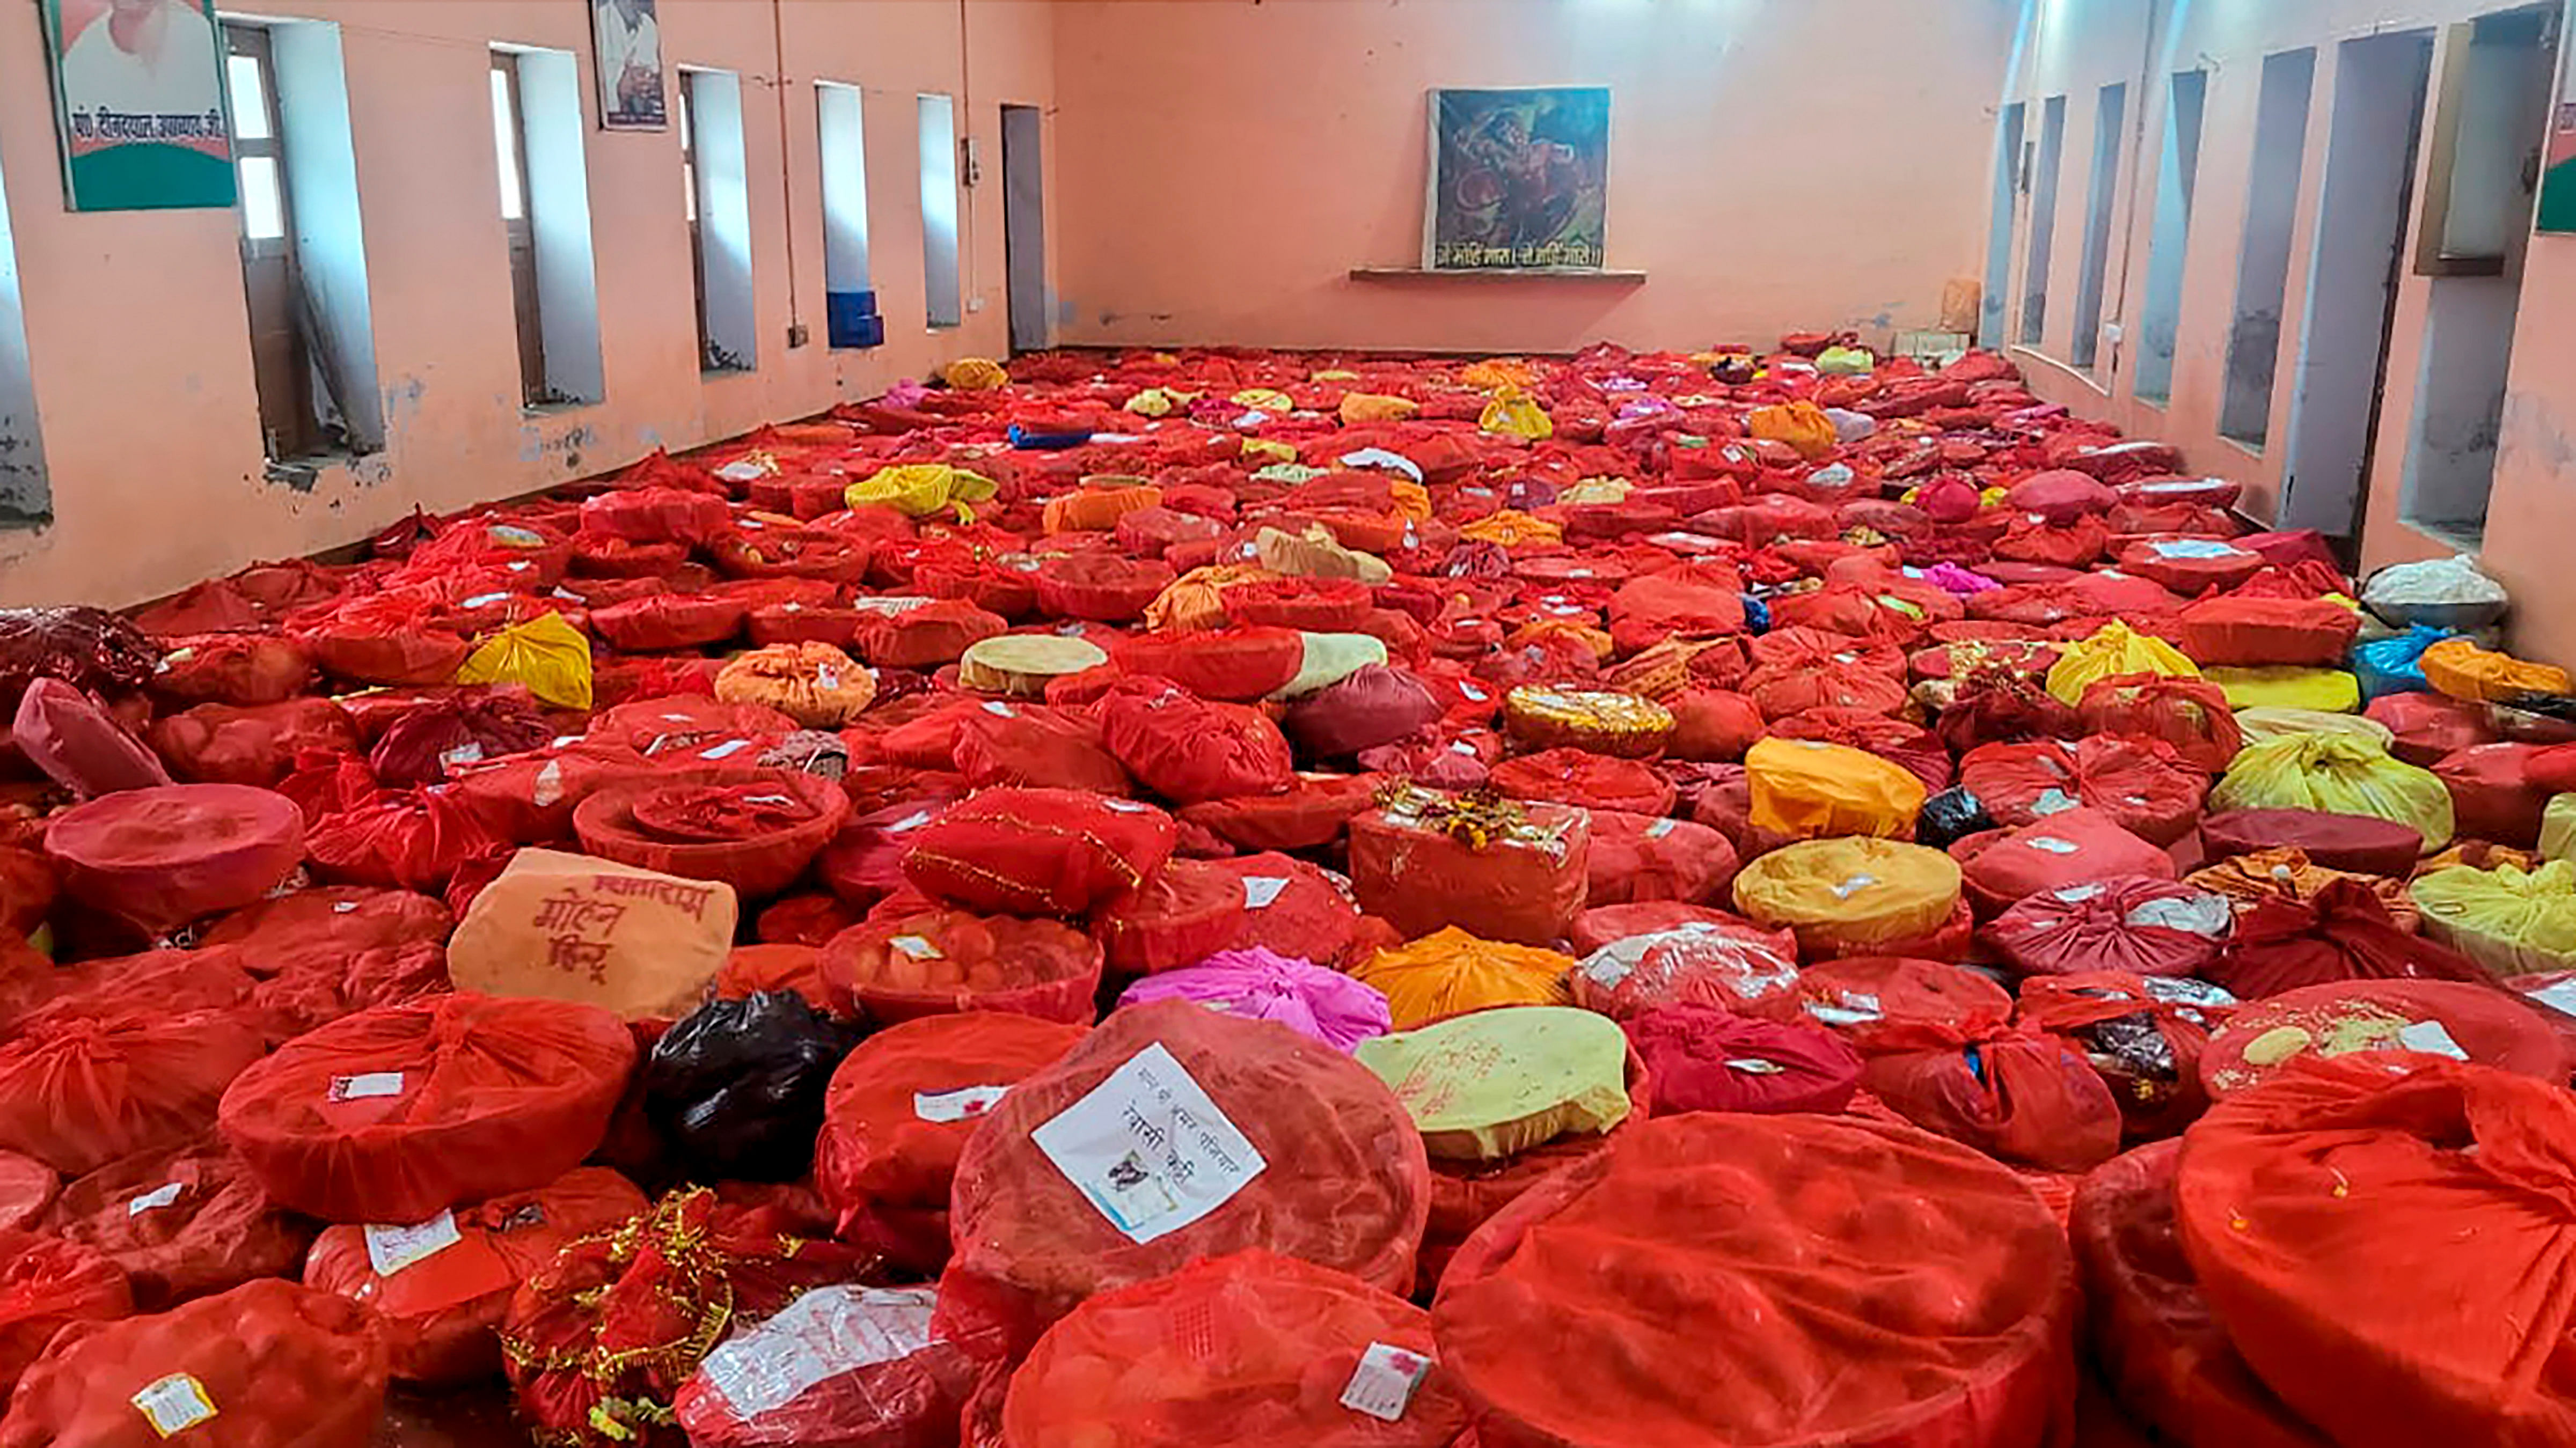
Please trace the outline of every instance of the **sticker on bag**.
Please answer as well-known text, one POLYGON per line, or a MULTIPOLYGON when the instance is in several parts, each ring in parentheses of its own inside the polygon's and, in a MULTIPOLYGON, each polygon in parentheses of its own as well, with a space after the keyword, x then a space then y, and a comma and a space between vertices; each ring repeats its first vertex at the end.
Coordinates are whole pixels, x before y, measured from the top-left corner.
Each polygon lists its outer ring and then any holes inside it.
POLYGON ((404 1089, 405 1078, 402 1072, 378 1072, 334 1077, 328 1086, 327 1099, 337 1102, 399 1096, 404 1089))
POLYGON ((1244 877, 1242 883, 1246 906, 1251 909, 1264 909, 1274 903, 1290 882, 1286 877, 1244 877))
POLYGON ((183 1183, 172 1181, 148 1193, 139 1195, 129 1200, 127 1207, 129 1218, 140 1215, 145 1212, 167 1207, 175 1203, 184 1191, 183 1183))
POLYGON ((166 1439, 218 1416, 218 1411, 202 1383, 185 1372, 172 1374, 155 1381, 133 1395, 129 1401, 144 1417, 158 1438, 166 1439))
POLYGON ((938 1124, 945 1124, 984 1116, 1002 1100, 1009 1089, 1007 1085, 975 1085, 937 1093, 915 1092, 912 1105, 917 1119, 938 1124))
POLYGON ((2444 1056, 2464 1061, 2470 1060, 2469 1055, 2440 1021, 2422 1021, 2406 1025, 2397 1033, 2396 1042, 2401 1049, 2420 1053, 2444 1056))
POLYGON ((1033 1131, 1031 1139, 1065 1177, 1122 1234, 1139 1244, 1151 1242, 1211 1214, 1267 1168, 1265 1159, 1161 1043, 1138 1052, 1077 1102, 1033 1131))
POLYGON ((2076 844, 2059 838, 2044 836, 2029 837, 2026 843, 2032 848, 2056 855, 2070 855, 2076 853, 2079 848, 2076 844))
POLYGON ((786 1406, 828 1377, 913 1356, 937 1341, 930 1325, 937 1291, 927 1287, 888 1289, 835 1285, 811 1290, 757 1326, 738 1329, 703 1359, 701 1370, 741 1421, 755 1418, 786 1406))
POLYGON ((1400 1421, 1435 1361, 1427 1356, 1381 1342, 1372 1342, 1362 1355, 1339 1400, 1343 1407, 1389 1423, 1400 1421))
POLYGON ((362 1230, 372 1270, 380 1277, 389 1277, 462 1241, 451 1211, 444 1210, 426 1222, 409 1225, 368 1224, 362 1230))

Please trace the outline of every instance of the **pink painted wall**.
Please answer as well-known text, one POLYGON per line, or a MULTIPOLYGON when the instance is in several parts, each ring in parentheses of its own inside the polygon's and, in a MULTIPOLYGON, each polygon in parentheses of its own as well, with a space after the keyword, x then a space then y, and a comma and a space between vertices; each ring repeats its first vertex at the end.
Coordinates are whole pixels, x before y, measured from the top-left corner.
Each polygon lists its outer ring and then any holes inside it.
POLYGON ((1946 282, 1978 273, 1992 119, 2016 6, 2005 0, 1066 0, 1055 23, 1065 340, 1105 344, 1192 342, 1442 349, 1573 349, 1602 338, 1647 347, 1693 347, 1798 329, 1853 326, 1874 334, 1936 324, 1946 282), (1419 264, 1426 163, 1427 92, 1435 87, 1606 84, 1612 88, 1608 266, 1648 272, 1642 287, 1587 281, 1352 281, 1352 266, 1419 264))
POLYGON ((263 0, 257 14, 341 24, 389 446, 300 492, 264 480, 234 216, 227 212, 65 213, 44 59, 31 5, 0 29, 0 166, 23 284, 28 347, 55 510, 51 527, 0 533, 0 602, 139 602, 258 558, 305 554, 363 538, 420 505, 436 512, 518 493, 862 397, 952 357, 1007 352, 998 164, 1000 103, 1053 104, 1055 9, 1041 0, 783 0, 783 38, 758 0, 659 0, 666 63, 739 71, 744 82, 760 355, 756 374, 705 380, 699 374, 676 134, 589 134, 587 164, 608 395, 601 404, 532 418, 522 415, 485 70, 493 41, 574 51, 589 75, 588 7, 579 0, 263 0), (864 86, 872 266, 889 342, 873 352, 834 352, 824 347, 824 255, 812 80, 864 86), (923 320, 915 96, 949 92, 987 159, 989 180, 961 200, 966 326, 933 334, 923 320), (789 85, 784 132, 773 79, 782 37, 789 85), (813 345, 788 350, 791 295, 813 345))

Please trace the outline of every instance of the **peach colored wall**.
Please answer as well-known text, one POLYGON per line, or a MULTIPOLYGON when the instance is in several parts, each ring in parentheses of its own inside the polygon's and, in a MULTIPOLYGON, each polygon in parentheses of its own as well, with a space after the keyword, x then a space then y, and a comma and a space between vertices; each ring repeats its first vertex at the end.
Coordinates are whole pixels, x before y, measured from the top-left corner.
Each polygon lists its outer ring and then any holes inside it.
POLYGON ((1056 23, 1065 340, 1106 344, 1190 342, 1440 349, 1567 349, 1605 338, 1639 346, 1688 347, 1821 327, 1932 327, 1948 280, 1978 273, 1991 120, 2016 7, 2008 0, 1067 0, 1056 23), (1351 281, 1351 266, 1419 264, 1426 163, 1427 92, 1434 87, 1609 84, 1612 94, 1608 266, 1648 272, 1642 287, 1591 281, 1351 281))
MULTIPOLYGON (((588 6, 580 0, 258 0, 246 12, 341 23, 388 447, 300 492, 264 479, 234 217, 229 212, 65 213, 35 6, 21 2, 0 30, 0 164, 23 282, 28 348, 54 505, 51 527, 0 533, 0 602, 138 602, 258 558, 310 553, 362 538, 420 505, 436 512, 519 493, 864 396, 955 356, 1006 352, 998 105, 1053 105, 1053 7, 1039 0, 783 0, 789 110, 781 133, 771 6, 758 0, 659 0, 666 64, 737 70, 744 82, 760 355, 753 375, 700 379, 676 133, 588 133, 587 164, 607 387, 602 404, 533 418, 521 414, 486 75, 493 41, 574 51, 589 76, 588 6), (824 259, 812 80, 864 86, 872 269, 889 342, 873 352, 835 352, 824 347, 824 259), (982 149, 989 179, 962 200, 966 326, 933 334, 923 320, 915 96, 948 91, 982 149), (788 226, 794 226, 794 307, 815 340, 789 351, 788 226)), ((584 115, 596 118, 596 92, 585 82, 584 115)))
MULTIPOLYGON (((2278 498, 2299 358, 2298 315, 2305 301, 2342 41, 2401 31, 2433 29, 2437 77, 2455 22, 2515 7, 2505 0, 2300 0, 2029 0, 2022 22, 2025 41, 2004 98, 2027 102, 2034 130, 2044 97, 2068 95, 2067 173, 2060 199, 2048 328, 2039 347, 2011 349, 2044 397, 2182 446, 2193 467, 2244 481, 2249 515, 2268 519, 2278 498), (2109 347, 2089 374, 2064 365, 2072 339, 2072 257, 2078 255, 2096 87, 2118 79, 2130 84, 2132 120, 2144 120, 2125 152, 2105 319, 2133 321, 2142 308, 2169 73, 2198 66, 2210 71, 2171 401, 2162 407, 2133 395, 2133 343, 2109 347), (2258 451, 2220 436, 2218 429, 2263 58, 2310 45, 2317 51, 2269 445, 2258 451), (2122 294, 2120 255, 2130 246, 2139 249, 2122 294)), ((2514 646, 2560 663, 2576 663, 2576 575, 2558 565, 2576 525, 2576 358, 2555 326, 2537 324, 2576 307, 2576 238, 2534 237, 2524 264, 2522 297, 2481 562, 2515 591, 2514 646)), ((2364 567, 2448 554, 2452 547, 2401 518, 2401 493, 2433 283, 2408 267, 2401 275, 2360 544, 2364 567)), ((2019 299, 2027 236, 2027 215, 2017 221, 2011 298, 2019 299)), ((2414 206, 2419 225, 2424 175, 2419 165, 2414 206)))

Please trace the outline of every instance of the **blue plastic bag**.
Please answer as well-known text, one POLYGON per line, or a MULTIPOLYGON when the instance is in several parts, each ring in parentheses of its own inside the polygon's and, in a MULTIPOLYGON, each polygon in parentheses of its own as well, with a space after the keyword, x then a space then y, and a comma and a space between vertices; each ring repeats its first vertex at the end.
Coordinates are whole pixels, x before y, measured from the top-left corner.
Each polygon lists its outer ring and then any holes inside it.
POLYGON ((2405 633, 2354 647, 2351 661, 2365 702, 2392 694, 2429 691, 2430 686, 2420 666, 2420 658, 2430 645, 2456 635, 2451 631, 2416 624, 2405 633))

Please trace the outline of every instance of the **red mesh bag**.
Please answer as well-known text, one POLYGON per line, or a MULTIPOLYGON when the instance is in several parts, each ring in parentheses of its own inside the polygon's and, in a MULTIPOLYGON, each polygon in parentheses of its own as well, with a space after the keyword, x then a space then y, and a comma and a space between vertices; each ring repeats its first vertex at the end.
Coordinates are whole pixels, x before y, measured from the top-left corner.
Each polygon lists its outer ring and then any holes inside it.
POLYGON ((32 680, 23 693, 10 729, 12 740, 24 757, 57 784, 84 799, 123 790, 170 784, 160 760, 140 744, 100 706, 78 690, 51 677, 32 680))
POLYGON ((1794 940, 1756 926, 1723 918, 1679 921, 1628 934, 1594 947, 1568 978, 1575 1004, 1623 1021, 1649 1010, 1686 1003, 1739 1012, 1788 997, 1798 981, 1794 940))
POLYGON ((1506 797, 1658 817, 1670 814, 1677 800, 1675 786, 1647 764, 1566 747, 1519 756, 1496 765, 1489 774, 1491 786, 1506 797))
POLYGON ((1756 1015, 1799 1023, 1825 1025, 1867 1057, 1944 1049, 1964 1038, 1988 1034, 2004 1026, 2011 1016, 2011 998, 1990 979, 1951 963, 1905 957, 1866 956, 1813 963, 1800 972, 1792 993, 1760 999, 1756 1015))
POLYGON ((703 1187, 671 1192, 624 1226, 575 1238, 523 1282, 511 1298, 499 1332, 505 1365, 522 1416, 538 1440, 571 1448, 677 1448, 682 1442, 671 1401, 720 1338, 725 1323, 765 1319, 811 1288, 858 1278, 868 1263, 855 1249, 804 1237, 778 1205, 728 1206, 703 1187))
POLYGON ((1234 846, 1247 851, 1319 849, 1343 837, 1352 818, 1374 806, 1374 794, 1382 781, 1375 774, 1350 776, 1299 774, 1293 787, 1284 794, 1240 797, 1188 805, 1179 812, 1180 821, 1209 829, 1234 846))
POLYGON ((1111 796, 1127 794, 1133 786, 1126 770, 1104 745, 1100 721, 1087 711, 988 701, 959 714, 949 755, 958 770, 977 788, 999 785, 1087 790, 1111 796))
MULTIPOLYGON (((2370 701, 2363 711, 2364 717, 2392 731, 2391 753, 2402 761, 2427 768, 2458 750, 2496 741, 2486 705, 2427 692, 2386 695, 2370 701)), ((2532 777, 2554 792, 2565 792, 2576 780, 2576 772, 2552 771, 2543 766, 2532 777)), ((2534 759, 2536 765, 2564 746, 2551 746, 2534 759)), ((2576 751, 2569 751, 2564 757, 2576 762, 2576 751)))
POLYGON ((15 1231, 32 1226, 39 1221, 57 1193, 59 1182, 52 1168, 32 1157, 15 1152, 0 1151, 0 1231, 15 1231))
POLYGON ((859 631, 854 646, 863 660, 879 668, 928 669, 956 662, 971 645, 1008 631, 1007 620, 966 601, 945 600, 923 604, 869 620, 859 631))
POLYGON ((887 1023, 963 1011, 1007 1011, 1055 1021, 1090 1021, 1104 959, 1099 942, 1056 921, 977 915, 947 908, 880 910, 868 921, 836 936, 823 947, 821 969, 841 1012, 887 1023))
POLYGON ((1176 1448, 1218 1441, 1295 1443, 1313 1448, 1447 1448, 1468 1429, 1471 1412, 1436 1355, 1430 1314, 1376 1287, 1330 1269, 1255 1249, 1191 1265, 1171 1276, 1094 1296, 1049 1330, 1011 1380, 999 1442, 1017 1448, 1098 1440, 1143 1448, 1176 1448), (1370 1374, 1369 1366, 1415 1380, 1387 1413, 1354 1411, 1346 1390, 1370 1374))
POLYGON ((2206 666, 2341 666, 2359 629, 2360 615, 2348 606, 2320 599, 2222 596, 2201 599, 2181 610, 2179 646, 2192 660, 2206 666))
POLYGON ((1256 700, 1290 683, 1302 665, 1305 646, 1295 630, 1269 627, 1240 627, 1207 631, 1145 633, 1118 640, 1111 652, 1115 663, 1128 674, 1162 677, 1203 698, 1232 701, 1256 700))
POLYGON ((1319 867, 1278 853, 1264 853, 1207 861, 1208 866, 1231 876, 1240 884, 1245 910, 1243 926, 1228 948, 1262 947, 1286 957, 1327 965, 1348 965, 1375 950, 1375 940, 1345 884, 1319 867))
POLYGON ((962 1345, 930 1336, 934 1288, 863 1288, 836 1284, 813 1290, 762 1322, 739 1324, 674 1396, 672 1409, 692 1448, 760 1448, 792 1442, 850 1448, 944 1448, 957 1442, 962 1405, 975 1384, 974 1360, 962 1345))
POLYGON ((1613 1445, 2039 1443, 2063 1432, 2075 1374, 2069 1343, 2079 1304, 2062 1230, 2024 1185, 2005 1169, 1915 1129, 1828 1117, 1695 1114, 1649 1121, 1614 1147, 1541 1183, 1486 1226, 1451 1263, 1433 1314, 1443 1359, 1479 1412, 1483 1448, 1609 1448, 1613 1445), (1567 1392, 1566 1383, 1628 1383, 1615 1395, 1567 1392), (1901 1221, 1869 1208, 1900 1200, 1910 1204, 1901 1221), (1701 1209, 1713 1193, 1739 1205, 1724 1214, 1701 1209))
POLYGON ((2089 807, 2151 844, 2171 845, 2189 834, 2198 820, 2208 777, 2184 766, 2170 747, 2149 739, 2093 736, 2068 744, 2057 741, 1987 744, 1969 753, 1960 761, 1958 782, 1981 802, 1992 819, 2006 827, 2036 824, 2076 806, 2089 807))
POLYGON ((252 1017, 238 1010, 161 1010, 100 1018, 60 1013, 20 1024, 0 1050, 0 1147, 23 1152, 66 1175, 79 1176, 125 1156, 197 1138, 211 1125, 215 1105, 234 1077, 263 1054, 267 1045, 252 1017))
POLYGON ((579 527, 587 534, 639 543, 674 543, 694 548, 714 542, 732 527, 731 511, 720 494, 666 486, 643 486, 603 492, 582 502, 579 527))
POLYGON ((283 1281, 264 1279, 166 1313, 105 1323, 78 1322, 59 1335, 21 1381, 0 1428, 4 1448, 133 1448, 184 1433, 193 1448, 367 1448, 383 1410, 388 1371, 386 1345, 366 1311, 349 1302, 283 1281))
POLYGON ((171 1150, 147 1151, 115 1161, 66 1185, 46 1218, 46 1230, 106 1255, 129 1281, 138 1311, 162 1311, 183 1301, 223 1291, 262 1276, 293 1276, 313 1238, 313 1225, 273 1204, 244 1164, 215 1141, 203 1140, 171 1150))
POLYGON ((458 868, 468 860, 507 845, 443 785, 386 796, 373 803, 316 821, 305 845, 316 870, 330 879, 430 893, 443 892, 458 868))
POLYGON ((296 760, 306 752, 356 753, 360 744, 349 717, 339 704, 327 699, 305 698, 244 709, 210 703, 156 721, 149 731, 152 746, 180 777, 197 782, 272 787, 294 769, 296 760))
POLYGON ((1655 1111, 1659 1114, 1705 1111, 1772 1113, 1839 1113, 1848 1107, 1861 1082, 1862 1059, 1851 1047, 1824 1029, 1747 1017, 1711 1004, 1661 1004, 1623 1021, 1632 1049, 1642 1058, 1655 1083, 1655 1111))
POLYGON ((1990 917, 2029 895, 2113 876, 2140 875, 2172 880, 2179 872, 2168 854, 2095 809, 2080 806, 2048 815, 2027 827, 1985 833, 1959 841, 1950 851, 1960 862, 1967 894, 1979 914, 1990 917))
POLYGON ((2227 1022, 2235 1010, 2233 998, 2203 982, 2104 970, 2034 978, 2023 985, 2016 1023, 2063 1039, 2081 1053, 2114 1094, 2131 1141, 2175 1135, 2197 1119, 2209 1102, 2200 1069, 2212 1032, 2227 1022))
POLYGON ((5 1403, 11 1390, 57 1332, 72 1323, 113 1321, 132 1315, 134 1308, 124 1271, 96 1251, 70 1240, 0 1227, 0 1403, 5 1403))
POLYGON ((2211 1099, 2222 1101, 2347 1056, 2383 1069, 2401 1069, 2421 1056, 2449 1056, 2559 1085, 2569 1074, 2569 1045, 2547 1018, 2516 995, 2487 982, 2428 980, 2369 980, 2332 983, 2293 990, 2242 1007, 2201 1055, 2201 1081, 2211 1099))
POLYGON ((848 801, 835 782, 813 775, 777 770, 734 770, 703 775, 687 783, 645 779, 610 785, 588 796, 574 811, 574 826, 586 852, 603 858, 685 878, 723 882, 747 900, 779 895, 799 878, 848 817, 848 801))
POLYGON ((750 611, 744 600, 717 595, 665 593, 632 599, 591 610, 588 620, 592 631, 621 651, 632 653, 670 652, 723 644, 740 633, 750 611))
POLYGON ((2099 680, 2086 688, 2076 715, 2086 735, 2132 735, 2169 744, 2186 765, 2207 772, 2223 771, 2242 746, 2243 735, 2220 687, 2201 679, 2132 673, 2099 680))
POLYGON ((2307 900, 2274 895, 2256 901, 2239 914, 2232 938, 2217 963, 2208 969, 2207 977, 2242 998, 2259 999, 2303 987, 2375 980, 2481 981, 2486 977, 2476 964, 2460 954, 2400 927, 2367 884, 2346 876, 2326 882, 2307 900))
POLYGON ((1215 864, 1173 858, 1132 894, 1117 897, 1094 913, 1091 930, 1104 946, 1107 967, 1130 975, 1190 966, 1239 939, 1247 925, 1247 894, 1240 878, 1215 864))
POLYGON ((2119 1403, 2177 1443, 2225 1444, 2232 1448, 2327 1448, 2326 1440, 2295 1417, 2249 1369, 2213 1312, 2179 1240, 2174 1191, 2182 1143, 2164 1140, 2131 1151, 2089 1173, 2075 1191, 2069 1233, 2087 1295, 2089 1345, 2119 1403))
POLYGON ((2223 812, 2206 817, 2199 827, 2206 857, 2212 861, 2281 848, 2296 848, 2319 867, 2356 873, 2402 877, 2410 874, 2422 853, 2422 835, 2416 828, 2391 820, 2302 809, 2249 809, 2223 812))
POLYGON ((1171 853, 1176 831, 1171 817, 1148 805, 1071 790, 1002 788, 983 790, 914 833, 902 866, 906 877, 926 894, 971 908, 999 913, 1074 916, 1141 884, 1171 853))
POLYGON ((1553 945, 1581 911, 1588 886, 1590 825, 1585 811, 1555 804, 1498 802, 1414 790, 1352 820, 1350 831, 1350 872, 1359 908, 1390 923, 1407 939, 1417 939, 1454 923, 1484 938, 1522 944, 1553 945))
POLYGON ((2126 876, 2090 881, 2028 896, 2010 907, 1984 928, 1984 938, 2013 970, 2024 975, 2060 975, 2097 969, 2148 976, 2200 975, 2214 964, 2232 926, 2232 909, 2227 898, 2172 879, 2126 876))
POLYGON ((172 638, 151 681, 151 691, 163 698, 189 704, 212 702, 243 706, 279 703, 302 692, 312 678, 312 660, 303 645, 280 635, 249 633, 208 633, 172 638))
POLYGON ((1857 749, 1895 763, 1922 779, 1927 789, 1936 792, 1949 787, 1953 775, 1950 757, 1938 738, 1925 729, 1901 719, 1861 709, 1823 707, 1779 718, 1769 732, 1785 738, 1823 741, 1857 749))
POLYGON ((494 1378, 503 1366, 496 1330, 517 1286, 551 1264, 558 1249, 575 1239, 615 1229, 650 1208, 644 1194, 614 1170, 583 1166, 542 1188, 506 1194, 447 1214, 457 1239, 426 1257, 404 1262, 399 1243, 371 1243, 371 1228, 349 1225, 325 1227, 299 1268, 304 1285, 349 1299, 373 1311, 387 1340, 393 1377, 404 1382, 440 1387, 469 1384, 494 1378), (390 1273, 378 1270, 377 1254, 384 1253, 390 1273))
POLYGON ((1248 706, 1205 702, 1155 680, 1143 680, 1114 689, 1101 704, 1103 738, 1107 748, 1131 774, 1155 792, 1182 804, 1284 791, 1294 783, 1294 759, 1286 738, 1266 714, 1248 706))
POLYGON ((2576 1411, 2556 1366, 2571 1325, 2563 1215, 2534 1205, 2563 1200, 2571 1185, 2564 1144, 2576 1130, 2576 1105, 2561 1087, 2459 1062, 2411 1060, 2399 1079, 2371 1061, 2319 1062, 2215 1108, 2189 1138, 2174 1197, 2183 1247, 2208 1302, 2246 1362, 2291 1411, 2346 1448, 2445 1443, 2539 1444, 2576 1437, 2576 1411), (2423 1312, 2427 1300, 2455 1304, 2456 1310, 2423 1312))
POLYGON ((979 1011, 917 1018, 879 1031, 846 1057, 832 1078, 816 1150, 815 1183, 838 1215, 841 1238, 884 1253, 906 1271, 936 1273, 949 1255, 948 1204, 957 1162, 966 1142, 1006 1089, 1056 1061, 1084 1038, 1086 1028, 1012 1013, 979 1011))
POLYGON ((1587 904, 1604 905, 1664 899, 1694 903, 1724 900, 1738 867, 1734 849, 1719 831, 1702 824, 1611 809, 1594 809, 1587 879, 1587 904))
POLYGON ((2501 742, 2469 746, 2440 760, 2432 769, 2447 787, 2454 806, 2457 834, 2499 844, 2528 848, 2538 842, 2543 813, 2554 790, 2532 778, 2529 765, 2542 746, 2523 743, 2501 742))
POLYGON ((1151 560, 1132 560, 1105 553, 1055 555, 1046 559, 1034 575, 1039 606, 1048 614, 1060 618, 1116 623, 1136 619, 1177 576, 1171 565, 1151 560))
POLYGON ((955 1254, 942 1277, 938 1324, 944 1336, 971 1337, 988 1328, 1017 1350, 1089 1296, 1165 1275, 1192 1261, 1255 1246, 1343 1271, 1387 1292, 1409 1290, 1431 1193, 1420 1133, 1381 1081, 1347 1056, 1277 1024, 1237 1019, 1174 999, 1119 1010, 1062 1059, 1026 1078, 996 1105, 960 1155, 952 1200, 955 1254), (1113 1115, 1114 1141, 1086 1124, 1130 1102, 1157 1139, 1168 1140, 1186 1116, 1195 1169, 1176 1179, 1161 1156, 1142 1156, 1113 1115), (1155 1207, 1125 1188, 1139 1160, 1172 1205, 1155 1207), (1078 1162, 1079 1182, 1047 1154, 1051 1145, 1078 1162))
POLYGON ((359 1013, 292 1041, 235 1081, 222 1100, 221 1129, 275 1199, 297 1210, 337 1222, 413 1223, 463 1203, 541 1186, 579 1163, 601 1140, 635 1063, 637 1046, 625 1025, 603 1009, 570 1003, 459 994, 359 1013))
POLYGON ((1350 632, 1356 630, 1374 607, 1370 589, 1355 580, 1284 577, 1246 581, 1223 589, 1219 600, 1230 621, 1238 625, 1278 627, 1308 632, 1350 632))

